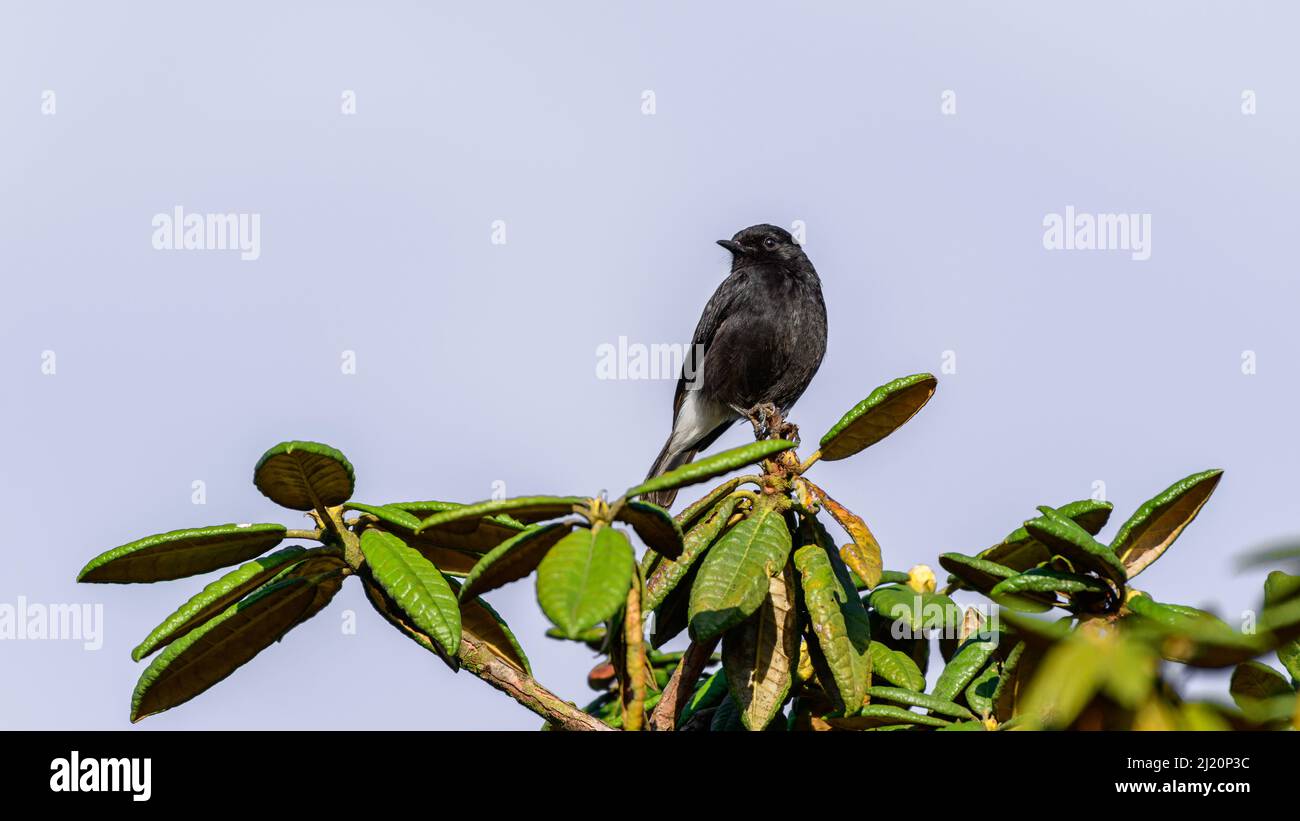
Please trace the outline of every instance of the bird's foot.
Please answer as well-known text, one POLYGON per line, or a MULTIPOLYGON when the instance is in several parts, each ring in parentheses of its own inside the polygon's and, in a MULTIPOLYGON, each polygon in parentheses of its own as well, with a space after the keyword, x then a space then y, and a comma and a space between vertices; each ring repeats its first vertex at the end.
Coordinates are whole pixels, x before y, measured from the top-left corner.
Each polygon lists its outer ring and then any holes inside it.
POLYGON ((744 416, 753 426, 756 440, 760 440, 768 438, 773 430, 779 429, 782 424, 781 415, 773 403, 768 402, 757 404, 745 411, 744 416))
POLYGON ((793 423, 788 422, 784 422, 776 428, 776 434, 777 438, 785 439, 796 443, 800 443, 798 426, 793 423))

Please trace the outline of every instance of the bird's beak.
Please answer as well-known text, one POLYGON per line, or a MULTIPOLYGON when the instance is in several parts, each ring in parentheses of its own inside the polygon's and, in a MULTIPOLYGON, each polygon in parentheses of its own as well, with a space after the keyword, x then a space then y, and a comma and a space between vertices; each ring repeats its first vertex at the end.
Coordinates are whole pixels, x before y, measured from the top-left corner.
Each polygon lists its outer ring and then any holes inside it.
POLYGON ((718 240, 717 244, 731 252, 734 255, 741 255, 745 254, 747 249, 741 244, 733 240, 718 240))

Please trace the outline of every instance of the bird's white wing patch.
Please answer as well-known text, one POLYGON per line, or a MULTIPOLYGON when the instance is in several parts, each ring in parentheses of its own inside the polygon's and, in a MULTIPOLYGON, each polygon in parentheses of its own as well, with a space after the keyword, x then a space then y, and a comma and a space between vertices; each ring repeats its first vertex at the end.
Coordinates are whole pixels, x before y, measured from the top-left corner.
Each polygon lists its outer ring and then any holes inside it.
POLYGON ((723 423, 734 419, 736 415, 729 407, 706 398, 703 390, 688 390, 675 423, 669 449, 674 452, 680 452, 688 449, 723 423))

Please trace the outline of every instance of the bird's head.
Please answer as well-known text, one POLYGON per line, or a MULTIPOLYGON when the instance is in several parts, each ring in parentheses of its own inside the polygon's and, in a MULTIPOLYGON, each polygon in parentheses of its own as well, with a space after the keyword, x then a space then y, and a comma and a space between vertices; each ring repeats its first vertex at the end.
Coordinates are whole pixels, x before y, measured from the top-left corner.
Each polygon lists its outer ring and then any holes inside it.
POLYGON ((729 240, 719 240, 718 244, 732 253, 732 270, 750 263, 766 263, 789 264, 807 261, 802 249, 789 232, 777 226, 766 224, 761 224, 742 229, 729 240))

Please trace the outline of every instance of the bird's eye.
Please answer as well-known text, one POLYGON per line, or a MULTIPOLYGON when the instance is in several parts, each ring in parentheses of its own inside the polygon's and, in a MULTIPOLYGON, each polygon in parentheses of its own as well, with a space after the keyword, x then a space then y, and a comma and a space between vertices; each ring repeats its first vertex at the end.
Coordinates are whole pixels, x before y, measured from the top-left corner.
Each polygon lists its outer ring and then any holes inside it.
POLYGON ((773 238, 769 237, 764 239, 763 244, 766 249, 771 250, 776 249, 778 242, 773 238))

